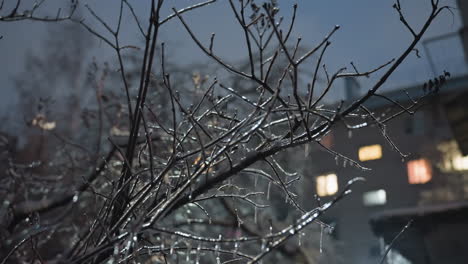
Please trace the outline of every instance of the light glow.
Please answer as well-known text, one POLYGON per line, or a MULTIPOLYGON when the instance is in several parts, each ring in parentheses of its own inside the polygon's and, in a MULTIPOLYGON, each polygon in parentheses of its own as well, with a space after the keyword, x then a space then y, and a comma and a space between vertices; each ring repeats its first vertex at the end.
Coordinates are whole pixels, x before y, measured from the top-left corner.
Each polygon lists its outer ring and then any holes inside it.
POLYGON ((408 176, 408 180, 410 184, 423 184, 429 182, 432 178, 432 169, 431 165, 427 159, 419 159, 417 160, 413 160, 408 162, 407 164, 408 176))
POLYGON ((451 140, 446 142, 443 142, 437 145, 438 150, 442 153, 442 158, 438 165, 441 170, 445 172, 464 171, 468 171, 468 156, 462 156, 460 151, 458 145, 455 140, 451 140))
POLYGON ((382 149, 381 145, 377 144, 373 145, 371 145, 362 147, 360 148, 358 154, 360 162, 361 161, 376 160, 382 158, 382 149))
POLYGON ((452 162, 453 169, 457 171, 461 171, 468 170, 468 156, 462 156, 461 155, 453 157, 452 162))
POLYGON ((370 191, 363 194, 363 202, 365 206, 370 206, 383 205, 387 203, 386 191, 382 189, 377 190, 371 191, 370 191))
POLYGON ((316 191, 319 196, 327 196, 335 194, 338 190, 338 186, 337 175, 333 173, 330 173, 330 174, 318 176, 316 179, 316 191))

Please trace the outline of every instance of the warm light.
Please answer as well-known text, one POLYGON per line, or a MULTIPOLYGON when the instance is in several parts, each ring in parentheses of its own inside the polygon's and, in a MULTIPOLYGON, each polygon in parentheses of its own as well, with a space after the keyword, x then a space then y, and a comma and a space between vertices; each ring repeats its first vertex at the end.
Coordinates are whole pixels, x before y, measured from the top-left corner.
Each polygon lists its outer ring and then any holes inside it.
POLYGON ((462 156, 460 155, 453 158, 452 163, 453 169, 457 171, 461 171, 468 170, 468 156, 462 156))
POLYGON ((322 138, 320 142, 321 144, 327 148, 331 148, 333 145, 333 134, 331 130, 329 133, 328 133, 324 136, 322 138))
POLYGON ((358 154, 360 162, 361 161, 376 160, 381 158, 382 156, 382 148, 380 145, 376 144, 376 145, 365 146, 360 148, 358 154))
POLYGON ((452 141, 443 142, 437 145, 437 147, 442 154, 442 158, 440 163, 438 164, 441 170, 445 172, 464 171, 468 170, 468 156, 462 156, 462 155, 455 140, 450 140, 452 141))
POLYGON ((422 184, 426 183, 431 180, 432 176, 432 169, 430 164, 428 160, 424 159, 420 159, 418 160, 414 160, 410 161, 407 163, 408 175, 408 180, 410 184, 422 184))
POLYGON ((386 204, 387 199, 386 198, 386 191, 382 189, 379 190, 371 191, 364 193, 363 197, 363 201, 364 205, 369 206, 383 205, 386 204))
POLYGON ((317 194, 320 196, 327 196, 335 194, 338 190, 338 183, 336 174, 333 173, 325 175, 319 176, 316 178, 316 182, 317 194))

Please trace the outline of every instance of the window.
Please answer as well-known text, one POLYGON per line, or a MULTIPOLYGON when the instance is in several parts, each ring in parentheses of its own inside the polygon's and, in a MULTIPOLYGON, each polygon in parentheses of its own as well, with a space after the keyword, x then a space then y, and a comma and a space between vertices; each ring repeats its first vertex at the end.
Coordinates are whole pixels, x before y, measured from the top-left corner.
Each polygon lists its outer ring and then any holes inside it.
POLYGON ((452 165, 455 170, 458 171, 468 170, 468 156, 463 156, 459 155, 459 156, 454 157, 452 161, 452 165))
POLYGON ((316 179, 316 191, 319 196, 327 196, 335 194, 338 190, 338 183, 336 174, 332 173, 330 173, 330 174, 318 176, 316 179))
POLYGON ((329 132, 321 138, 321 139, 320 143, 327 148, 331 148, 333 145, 333 139, 334 139, 332 131, 329 132))
POLYGON ((382 205, 386 204, 387 199, 386 198, 386 191, 382 189, 378 190, 370 191, 363 194, 363 202, 365 206, 371 206, 382 205))
POLYGON ((407 163, 408 176, 408 180, 410 184, 422 184, 426 183, 430 181, 432 177, 432 169, 431 165, 427 159, 420 159, 416 160, 412 160, 407 163))
POLYGON ((360 148, 358 154, 360 162, 361 161, 376 160, 382 158, 382 149, 381 145, 377 144, 373 145, 371 145, 362 147, 360 148))
POLYGON ((445 172, 464 171, 468 170, 468 156, 462 156, 456 141, 452 139, 451 141, 443 142, 437 145, 438 150, 442 153, 442 157, 441 161, 438 165, 441 170, 445 172))

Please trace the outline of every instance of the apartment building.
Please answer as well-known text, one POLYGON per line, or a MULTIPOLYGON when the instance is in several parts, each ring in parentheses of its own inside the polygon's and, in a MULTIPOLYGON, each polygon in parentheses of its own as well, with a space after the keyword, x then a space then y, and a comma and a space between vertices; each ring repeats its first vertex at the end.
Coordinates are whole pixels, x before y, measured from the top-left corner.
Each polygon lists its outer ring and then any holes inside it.
MULTIPOLYGON (((336 226, 333 236, 341 246, 341 251, 347 263, 378 263, 381 257, 382 241, 373 234, 369 221, 374 215, 388 211, 406 208, 421 208, 468 200, 468 109, 466 105, 468 101, 468 76, 451 78, 436 94, 425 97, 420 103, 421 107, 412 115, 406 113, 385 123, 385 131, 377 124, 357 130, 350 130, 343 124, 339 125, 323 140, 331 149, 361 163, 372 170, 364 171, 353 166, 342 158, 331 155, 317 148, 311 149, 308 158, 321 166, 313 166, 309 171, 315 178, 315 192, 325 200, 343 189, 347 182, 354 177, 364 177, 367 182, 353 186, 353 193, 340 202, 325 215, 323 221, 336 226), (390 143, 386 136, 392 140, 398 150, 390 143)), ((386 97, 400 103, 405 108, 426 93, 423 84, 386 93, 386 97)), ((401 110, 401 107, 384 98, 374 97, 366 104, 376 117, 382 120, 401 110)))

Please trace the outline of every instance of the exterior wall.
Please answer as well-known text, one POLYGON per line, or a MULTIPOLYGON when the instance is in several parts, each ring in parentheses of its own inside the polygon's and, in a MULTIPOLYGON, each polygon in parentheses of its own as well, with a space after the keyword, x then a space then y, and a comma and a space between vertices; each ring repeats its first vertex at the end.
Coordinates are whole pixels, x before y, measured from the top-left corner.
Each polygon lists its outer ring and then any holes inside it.
POLYGON ((461 32, 461 36, 465 52, 465 60, 467 60, 468 62, 468 56, 467 58, 468 52, 468 32, 466 28, 468 25, 468 2, 465 0, 458 0, 458 4, 459 10, 462 20, 464 28, 463 28, 461 32))
MULTIPOLYGON (((336 236, 342 248, 337 252, 342 252, 343 256, 347 263, 377 263, 380 259, 380 241, 373 235, 369 223, 369 219, 372 215, 385 210, 419 206, 440 203, 446 201, 466 198, 464 194, 456 191, 458 187, 468 186, 468 182, 462 181, 440 170, 437 165, 442 155, 437 148, 438 144, 452 139, 451 129, 447 120, 443 105, 450 96, 442 95, 433 98, 413 116, 405 114, 387 123, 387 133, 402 152, 409 155, 405 160, 396 152, 383 136, 380 129, 376 126, 356 130, 349 134, 347 129, 342 125, 334 129, 332 149, 358 162, 358 149, 362 146, 378 144, 382 145, 383 155, 381 159, 361 162, 361 164, 372 169, 371 171, 362 171, 348 165, 344 168, 342 158, 338 162, 338 167, 333 155, 317 149, 312 149, 308 159, 321 166, 311 169, 311 174, 316 176, 332 172, 337 173, 340 190, 344 187, 349 180, 355 177, 365 177, 366 183, 357 184, 352 188, 353 193, 341 201, 324 216, 323 220, 328 223, 333 222, 337 225, 336 236), (432 166, 432 179, 424 184, 408 184, 407 160, 427 158, 432 166), (386 191, 386 205, 370 206, 365 206, 363 202, 363 193, 381 189, 386 191)), ((373 110, 376 115, 389 114, 398 110, 387 105, 373 110)), ((328 200, 327 196, 321 199, 328 200)))

